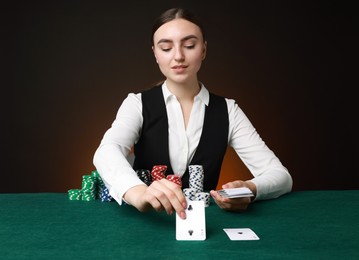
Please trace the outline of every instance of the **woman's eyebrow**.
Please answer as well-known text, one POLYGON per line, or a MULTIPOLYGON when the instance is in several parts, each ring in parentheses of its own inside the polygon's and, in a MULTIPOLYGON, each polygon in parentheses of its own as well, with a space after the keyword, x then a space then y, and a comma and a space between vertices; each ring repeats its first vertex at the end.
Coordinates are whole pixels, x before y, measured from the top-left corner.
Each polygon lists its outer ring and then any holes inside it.
POLYGON ((198 39, 198 37, 194 35, 189 35, 180 40, 183 41, 181 42, 191 39, 198 39))
MULTIPOLYGON (((198 39, 198 37, 194 35, 189 35, 181 39, 181 42, 186 41, 190 39, 198 39)), ((169 43, 173 42, 172 40, 168 39, 167 39, 163 38, 165 39, 160 39, 157 43, 157 44, 164 43, 169 43)))

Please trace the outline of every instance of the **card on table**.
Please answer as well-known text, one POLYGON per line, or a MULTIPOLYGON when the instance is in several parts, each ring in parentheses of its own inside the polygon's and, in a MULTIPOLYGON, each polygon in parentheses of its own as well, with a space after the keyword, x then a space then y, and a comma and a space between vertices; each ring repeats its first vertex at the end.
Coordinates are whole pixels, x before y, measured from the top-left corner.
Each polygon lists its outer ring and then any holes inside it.
POLYGON ((176 213, 176 240, 206 240, 206 233, 205 210, 205 206, 204 201, 193 201, 187 200, 186 219, 181 219, 176 213))
POLYGON ((222 230, 224 230, 230 239, 231 240, 259 240, 259 238, 255 233, 254 231, 249 228, 225 228, 222 230))

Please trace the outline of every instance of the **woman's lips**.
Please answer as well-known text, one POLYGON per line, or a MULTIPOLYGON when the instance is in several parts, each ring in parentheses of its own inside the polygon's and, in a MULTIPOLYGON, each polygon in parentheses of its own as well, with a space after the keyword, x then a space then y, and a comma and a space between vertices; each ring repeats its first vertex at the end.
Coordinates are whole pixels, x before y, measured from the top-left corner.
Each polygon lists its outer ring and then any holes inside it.
POLYGON ((173 66, 171 69, 177 73, 179 73, 184 72, 187 67, 188 66, 181 65, 177 65, 179 66, 173 66))

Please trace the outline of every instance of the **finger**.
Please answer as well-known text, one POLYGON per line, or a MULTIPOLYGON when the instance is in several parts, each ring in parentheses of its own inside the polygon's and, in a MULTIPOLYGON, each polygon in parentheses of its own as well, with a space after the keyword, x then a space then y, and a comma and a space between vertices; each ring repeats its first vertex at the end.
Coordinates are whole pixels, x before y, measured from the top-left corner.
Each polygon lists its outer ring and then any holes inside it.
POLYGON ((211 195, 213 199, 218 200, 220 196, 218 192, 214 190, 212 190, 210 191, 210 195, 211 195))
POLYGON ((217 191, 211 190, 210 193, 216 204, 221 208, 222 208, 222 206, 220 200, 220 196, 217 191))
POLYGON ((248 198, 234 198, 236 199, 223 198, 217 191, 213 191, 213 190, 210 192, 216 203, 219 207, 225 210, 232 211, 243 211, 247 209, 249 202, 250 204, 250 199, 248 198))
POLYGON ((178 185, 165 179, 161 179, 161 180, 153 182, 152 186, 153 186, 154 190, 153 191, 155 196, 165 210, 166 210, 167 214, 172 214, 174 209, 180 217, 185 218, 185 198, 181 189, 178 185))
POLYGON ((181 188, 179 185, 167 179, 162 179, 161 182, 165 185, 172 191, 174 192, 177 198, 180 202, 183 208, 185 209, 187 206, 187 201, 181 188))
POLYGON ((163 210, 163 206, 162 205, 158 199, 156 194, 158 193, 158 192, 154 186, 150 185, 147 189, 143 197, 144 203, 144 204, 148 204, 154 209, 158 212, 160 212, 163 210))
POLYGON ((161 181, 170 189, 170 191, 174 192, 175 196, 173 197, 169 196, 173 194, 170 193, 168 196, 170 199, 171 204, 174 209, 179 216, 183 219, 187 218, 186 217, 185 210, 187 207, 187 201, 181 188, 182 187, 173 182, 166 179, 162 179, 161 181))
POLYGON ((223 201, 223 197, 222 197, 215 191, 211 191, 211 195, 213 198, 215 202, 220 208, 224 209, 228 207, 226 204, 227 204, 227 203, 223 201))
POLYGON ((147 196, 149 202, 155 210, 160 212, 164 209, 167 213, 167 214, 171 214, 171 206, 169 201, 166 197, 166 195, 163 190, 164 188, 158 181, 154 181, 149 187, 150 195, 147 196))
POLYGON ((230 201, 230 199, 229 198, 225 198, 220 195, 217 191, 211 190, 210 193, 213 198, 216 202, 225 203, 229 203, 230 201))
POLYGON ((250 203, 250 199, 246 197, 247 198, 237 198, 232 200, 234 201, 231 201, 231 207, 230 205, 229 210, 236 211, 241 211, 239 212, 245 211, 250 203))
POLYGON ((246 210, 250 202, 251 201, 247 198, 234 198, 236 199, 231 199, 228 203, 224 203, 223 205, 224 209, 231 211, 241 211, 239 212, 246 210))
POLYGON ((224 189, 232 188, 236 188, 243 187, 244 186, 244 182, 240 180, 236 180, 236 181, 225 183, 227 184, 222 185, 223 190, 224 189))

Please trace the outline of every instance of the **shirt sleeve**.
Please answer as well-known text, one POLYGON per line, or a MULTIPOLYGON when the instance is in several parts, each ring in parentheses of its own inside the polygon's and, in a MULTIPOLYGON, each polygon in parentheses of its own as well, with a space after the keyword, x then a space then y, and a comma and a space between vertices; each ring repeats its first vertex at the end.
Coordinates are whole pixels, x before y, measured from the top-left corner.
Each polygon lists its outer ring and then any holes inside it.
POLYGON ((228 108, 229 118, 229 144, 236 152, 253 176, 252 182, 256 185, 257 191, 256 200, 259 200, 275 198, 291 191, 292 187, 292 179, 287 169, 282 164, 277 156, 269 148, 261 138, 247 117, 237 104, 233 99, 226 99, 228 108))
POLYGON ((143 119, 142 114, 142 109, 141 94, 134 94, 130 93, 120 106, 115 119, 110 128, 105 133, 101 142, 94 155, 93 162, 96 168, 107 187, 111 196, 121 205, 123 200, 123 196, 127 190, 137 185, 145 184, 138 178, 131 164, 131 156, 130 152, 133 146, 138 140, 142 126, 143 119))

